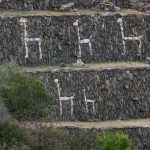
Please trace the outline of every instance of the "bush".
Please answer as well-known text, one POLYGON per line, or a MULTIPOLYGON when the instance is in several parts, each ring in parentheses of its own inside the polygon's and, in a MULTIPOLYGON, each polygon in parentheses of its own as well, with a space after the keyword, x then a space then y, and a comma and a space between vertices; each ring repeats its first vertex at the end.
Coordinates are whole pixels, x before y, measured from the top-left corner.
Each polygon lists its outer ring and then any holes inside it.
POLYGON ((51 94, 47 91, 42 81, 30 75, 25 73, 18 70, 13 70, 10 68, 5 71, 1 71, 0 78, 1 80, 1 77, 6 75, 5 80, 5 82, 0 80, 2 84, 1 83, 0 90, 1 94, 6 100, 6 104, 11 112, 14 114, 17 119, 19 119, 25 117, 30 118, 34 116, 34 118, 44 117, 47 115, 45 111, 43 110, 48 106, 46 105, 52 104, 53 100, 53 98, 51 94))
POLYGON ((16 72, 20 70, 21 72, 21 68, 18 67, 20 66, 17 66, 15 62, 10 62, 12 63, 7 63, 3 65, 0 66, 0 84, 6 84, 8 81, 11 73, 12 74, 14 72, 16 72))
POLYGON ((130 150, 131 145, 128 135, 125 134, 120 132, 115 133, 109 132, 104 134, 99 138, 98 142, 98 146, 99 150, 130 150))
POLYGON ((30 128, 28 130, 21 126, 18 122, 14 121, 7 121, 9 122, 1 123, 0 124, 0 150, 67 150, 68 148, 68 132, 67 134, 66 130, 52 127, 43 127, 41 126, 35 129, 35 130, 30 128))
POLYGON ((95 135, 91 133, 87 133, 83 130, 78 131, 80 132, 76 132, 72 135, 70 135, 69 140, 70 149, 73 150, 85 150, 89 149, 88 150, 92 149, 96 149, 96 146, 95 141, 96 137, 95 135))
POLYGON ((68 132, 67 134, 66 130, 52 127, 43 127, 39 128, 36 132, 38 133, 36 133, 36 137, 38 138, 38 144, 37 146, 39 150, 67 150, 68 148, 68 132))
POLYGON ((34 145, 36 145, 35 142, 36 144, 36 139, 31 136, 30 135, 28 132, 15 121, 7 121, 9 122, 1 123, 0 124, 0 149, 3 150, 7 150, 5 149, 12 150, 29 150, 34 149, 34 145))

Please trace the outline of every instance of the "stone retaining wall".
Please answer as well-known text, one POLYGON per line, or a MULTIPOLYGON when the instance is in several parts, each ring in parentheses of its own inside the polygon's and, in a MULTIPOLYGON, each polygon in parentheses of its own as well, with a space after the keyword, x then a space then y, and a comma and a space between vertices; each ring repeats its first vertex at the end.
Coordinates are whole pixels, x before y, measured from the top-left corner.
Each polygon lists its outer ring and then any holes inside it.
POLYGON ((51 108, 50 111, 54 114, 52 115, 55 120, 59 120, 59 101, 57 87, 55 82, 54 84, 54 79, 58 79, 60 84, 61 92, 61 96, 71 96, 75 93, 75 98, 73 101, 74 105, 73 106, 73 114, 71 117, 71 106, 70 101, 66 102, 63 102, 63 107, 62 116, 61 120, 76 120, 89 121, 91 120, 96 121, 105 120, 128 119, 134 119, 149 118, 150 116, 150 68, 129 68, 125 69, 121 69, 87 70, 82 69, 76 70, 66 69, 58 70, 54 70, 46 72, 38 72, 33 74, 42 79, 46 85, 49 90, 54 94, 55 99, 57 103, 56 107, 51 108), (88 103, 88 111, 87 111, 85 102, 83 89, 85 89, 87 99, 95 100, 95 105, 94 103, 95 109, 93 114, 92 103, 88 103))
MULTIPOLYGON (((130 149, 135 150, 149 150, 150 148, 150 127, 129 127, 129 128, 111 129, 107 130, 109 129, 82 129, 88 133, 93 133, 97 135, 97 134, 100 135, 105 131, 114 131, 112 132, 120 131, 128 134, 130 138, 132 143, 132 148, 130 149)), ((70 136, 71 135, 77 134, 76 135, 80 133, 80 129, 79 128, 67 127, 66 127, 69 132, 70 136)), ((91 147, 88 148, 91 150, 96 150, 92 148, 94 147, 93 146, 91 143, 91 147)), ((93 143, 96 144, 96 140, 94 139, 93 138, 93 143)))
POLYGON ((150 5, 149 7, 150 0, 113 0, 116 2, 114 2, 116 5, 121 7, 122 8, 127 8, 136 9, 144 11, 146 11, 150 10, 150 5))
POLYGON ((150 56, 150 16, 140 15, 132 15, 122 16, 122 20, 123 32, 121 30, 121 23, 118 22, 121 15, 112 15, 105 13, 103 15, 95 14, 83 15, 77 16, 79 15, 50 16, 39 16, 17 17, 0 17, 0 63, 13 59, 17 61, 21 65, 29 65, 50 64, 73 63, 77 62, 77 57, 79 52, 78 29, 79 26, 79 34, 81 42, 80 44, 82 53, 82 61, 86 63, 100 62, 109 61, 145 61, 146 57, 150 56), (25 30, 19 21, 22 17, 26 22, 27 40, 27 47, 25 45, 25 39, 24 34, 25 30), (25 52, 28 48, 28 54, 29 56, 25 58, 25 52), (41 45, 39 46, 37 40, 41 40, 41 45), (42 59, 40 59, 40 49, 41 47, 42 59), (88 42, 90 41, 91 45, 91 49, 88 42), (122 32, 125 35, 122 38, 122 32), (78 18, 78 26, 76 26, 78 18))
MULTIPOLYGON (((93 0, 95 1, 87 0, 0 0, 0 8, 7 9, 25 9, 29 10, 38 9, 46 10, 47 9, 59 8, 61 5, 66 4, 72 2, 74 3, 74 7, 72 8, 86 8, 97 7, 100 2, 101 4, 102 0, 93 0)), ((118 6, 122 8, 133 8, 143 10, 147 10, 147 6, 150 1, 148 0, 109 0, 118 6)))

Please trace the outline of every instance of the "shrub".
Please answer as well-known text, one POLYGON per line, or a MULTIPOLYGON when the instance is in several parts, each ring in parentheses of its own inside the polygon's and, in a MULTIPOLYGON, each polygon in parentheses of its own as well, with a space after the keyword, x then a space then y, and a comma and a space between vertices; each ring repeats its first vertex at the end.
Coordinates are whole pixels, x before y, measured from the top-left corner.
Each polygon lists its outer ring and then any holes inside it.
POLYGON ((89 149, 88 150, 92 149, 96 149, 95 139, 96 137, 95 135, 91 133, 87 133, 83 130, 78 131, 80 132, 76 132, 72 135, 70 135, 69 140, 70 149, 73 150, 85 150, 89 149))
POLYGON ((36 135, 38 139, 38 144, 37 146, 39 150, 67 150, 68 148, 68 132, 67 134, 66 130, 52 127, 43 127, 39 128, 36 132, 37 132, 36 135))
POLYGON ((12 63, 6 63, 0 66, 0 84, 6 84, 8 81, 11 73, 12 74, 14 72, 16 72, 20 70, 20 71, 22 70, 18 67, 20 66, 17 66, 15 62, 10 62, 12 63))
POLYGON ((44 112, 44 108, 46 108, 48 104, 52 104, 53 100, 53 98, 51 94, 47 91, 42 81, 30 75, 18 70, 7 69, 4 73, 4 71, 2 72, 1 70, 1 74, 0 76, 4 76, 6 74, 5 82, 2 83, 0 87, 0 91, 2 96, 6 99, 6 104, 11 112, 14 114, 17 119, 19 119, 25 117, 31 118, 32 117, 36 118, 43 117, 47 115, 45 111, 44 112))
POLYGON ((36 139, 31 136, 28 132, 15 121, 8 121, 4 123, 0 123, 0 149, 3 150, 7 150, 5 149, 12 150, 27 150, 34 149, 34 145, 36 145, 35 142, 36 144, 36 139))
POLYGON ((112 133, 113 132, 109 132, 104 134, 98 139, 98 146, 99 150, 130 150, 131 145, 128 135, 120 132, 112 133))

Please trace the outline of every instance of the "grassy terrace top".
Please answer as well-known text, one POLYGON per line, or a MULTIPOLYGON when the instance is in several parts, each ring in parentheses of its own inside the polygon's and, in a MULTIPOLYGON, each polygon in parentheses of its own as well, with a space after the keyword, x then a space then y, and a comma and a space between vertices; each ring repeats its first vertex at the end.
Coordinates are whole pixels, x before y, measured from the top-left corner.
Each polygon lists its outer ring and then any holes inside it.
POLYGON ((65 70, 77 70, 75 71, 80 70, 101 70, 108 69, 106 70, 120 69, 137 68, 141 69, 146 68, 150 69, 150 65, 145 63, 139 62, 113 62, 109 63, 101 63, 93 64, 95 63, 90 64, 86 64, 82 67, 78 67, 73 65, 66 65, 65 67, 55 66, 48 66, 32 67, 23 67, 23 69, 27 72, 33 72, 31 73, 42 72, 54 71, 65 70))
POLYGON ((119 13, 120 14, 123 16, 132 14, 135 15, 149 15, 147 14, 146 13, 135 10, 127 9, 122 9, 121 11, 117 12, 107 12, 95 10, 79 10, 65 11, 67 12, 63 11, 39 11, 41 10, 33 11, 28 11, 12 10, 1 10, 0 8, 0 16, 3 17, 10 17, 27 16, 60 16, 64 15, 66 16, 77 15, 81 14, 79 15, 94 15, 98 14, 104 16, 114 15, 119 13))

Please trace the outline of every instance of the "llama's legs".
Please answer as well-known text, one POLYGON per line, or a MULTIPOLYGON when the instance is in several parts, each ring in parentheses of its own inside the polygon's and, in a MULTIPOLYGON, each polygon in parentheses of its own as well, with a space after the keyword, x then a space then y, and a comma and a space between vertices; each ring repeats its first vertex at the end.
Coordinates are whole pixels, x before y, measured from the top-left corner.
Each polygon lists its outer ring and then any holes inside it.
POLYGON ((27 42, 27 41, 24 42, 25 46, 25 58, 28 58, 29 57, 28 53, 29 53, 27 42))
POLYGON ((82 52, 80 43, 78 43, 79 51, 78 50, 78 54, 77 58, 78 56, 77 60, 77 64, 82 65, 84 64, 81 58, 82 56, 82 52))
POLYGON ((126 46, 124 38, 123 40, 122 38, 123 42, 122 40, 123 46, 123 53, 121 54, 125 55, 126 53, 126 46))
POLYGON ((86 110, 88 114, 88 105, 86 101, 86 110))
POLYGON ((62 116, 62 102, 60 100, 60 116, 62 116))
POLYGON ((93 103, 93 115, 95 113, 95 109, 94 102, 93 103))
POLYGON ((91 41, 89 41, 89 45, 90 53, 91 57, 93 54, 91 41))
POLYGON ((73 115, 73 107, 74 103, 73 105, 73 100, 71 100, 71 115, 73 115))
POLYGON ((39 43, 39 47, 40 59, 42 59, 42 53, 41 44, 41 40, 37 43, 39 43))

